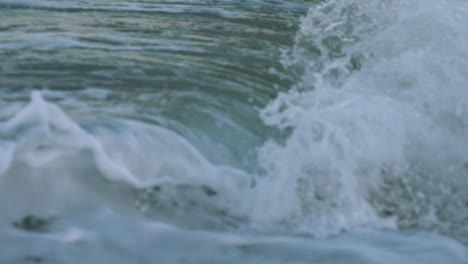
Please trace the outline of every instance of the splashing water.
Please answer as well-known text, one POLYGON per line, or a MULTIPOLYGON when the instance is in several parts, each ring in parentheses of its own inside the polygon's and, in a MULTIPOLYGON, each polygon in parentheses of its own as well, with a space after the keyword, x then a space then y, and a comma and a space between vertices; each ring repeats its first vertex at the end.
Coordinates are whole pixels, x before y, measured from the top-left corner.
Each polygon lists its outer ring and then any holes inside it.
POLYGON ((148 264, 157 259, 171 263, 188 262, 271 263, 308 263, 328 259, 330 263, 419 263, 449 261, 462 264, 468 257, 466 248, 468 233, 468 129, 468 3, 462 0, 392 1, 326 1, 313 3, 305 14, 303 4, 281 1, 252 1, 253 11, 228 0, 219 11, 215 1, 192 6, 179 3, 113 3, 108 5, 85 1, 88 8, 59 1, 24 1, 0 4, 22 14, 97 12, 106 17, 93 19, 95 32, 89 35, 73 24, 57 34, 47 25, 47 33, 29 33, 36 37, 28 42, 15 29, 21 22, 11 23, 11 31, 1 35, 0 102, 0 223, 6 230, 0 237, 2 245, 21 240, 32 253, 26 256, 13 244, 0 252, 0 259, 16 263, 51 261, 82 264, 82 251, 91 252, 95 261, 125 263, 139 259, 148 264), (50 81, 51 74, 26 65, 35 62, 62 75, 50 81), (84 68, 81 59, 84 55, 103 59, 84 68), (60 65, 53 67, 42 61, 50 55, 60 65), (291 21, 299 14, 304 14, 296 29, 291 21), (225 38, 211 36, 216 30, 227 31, 225 38), (116 28, 100 28, 117 18, 116 28), (116 30, 118 34, 100 34, 98 30, 116 30), (146 29, 126 34, 135 25, 146 29), (266 10, 265 17, 256 17, 258 10, 266 10), (126 20, 116 16, 127 9, 126 20), (287 32, 298 29, 289 41, 287 32), (62 86, 54 89, 54 80, 62 86), (432 255, 431 248, 441 249, 432 255), (182 30, 183 40, 176 36, 182 30))
POLYGON ((379 222, 385 219, 396 221, 399 227, 437 230, 464 240, 468 233, 466 228, 468 192, 459 186, 466 186, 468 178, 466 150, 468 146, 467 121, 468 45, 466 2, 438 1, 430 4, 401 1, 380 2, 370 1, 329 1, 310 10, 308 16, 304 18, 293 50, 283 56, 286 66, 302 73, 301 81, 290 92, 282 94, 262 112, 266 123, 293 130, 285 143, 269 142, 259 151, 267 176, 265 188, 274 190, 267 199, 269 206, 261 206, 281 221, 326 233, 379 222))

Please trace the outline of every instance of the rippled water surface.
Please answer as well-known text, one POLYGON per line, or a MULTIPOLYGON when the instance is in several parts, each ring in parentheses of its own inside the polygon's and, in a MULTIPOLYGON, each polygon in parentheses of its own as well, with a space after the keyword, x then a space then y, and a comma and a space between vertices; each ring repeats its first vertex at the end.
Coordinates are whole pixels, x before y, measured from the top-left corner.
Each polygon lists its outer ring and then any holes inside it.
POLYGON ((19 0, 0 0, 0 245, 0 263, 462 263, 468 263, 468 4, 465 0, 381 1, 326 0, 322 1, 264 0, 223 1, 19 0))

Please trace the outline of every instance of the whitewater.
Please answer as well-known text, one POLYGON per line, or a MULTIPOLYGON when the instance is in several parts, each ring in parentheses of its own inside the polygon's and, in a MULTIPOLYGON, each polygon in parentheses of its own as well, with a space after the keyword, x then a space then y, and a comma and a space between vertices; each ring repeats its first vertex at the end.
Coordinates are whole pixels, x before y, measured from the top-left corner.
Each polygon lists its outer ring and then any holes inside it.
POLYGON ((379 263, 468 263, 468 2, 464 0, 359 0, 294 1, 290 0, 207 1, 41 0, 4 0, 0 2, 0 263, 379 263))

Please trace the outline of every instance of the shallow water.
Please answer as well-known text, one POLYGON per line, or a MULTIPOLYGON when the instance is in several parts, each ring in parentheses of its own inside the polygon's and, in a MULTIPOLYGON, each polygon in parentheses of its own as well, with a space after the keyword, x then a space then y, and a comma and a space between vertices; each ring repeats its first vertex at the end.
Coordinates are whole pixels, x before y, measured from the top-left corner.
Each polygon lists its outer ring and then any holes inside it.
POLYGON ((450 263, 468 263, 468 129, 468 3, 462 0, 390 1, 209 1, 108 1, 6 0, 0 2, 0 257, 0 263, 450 263))

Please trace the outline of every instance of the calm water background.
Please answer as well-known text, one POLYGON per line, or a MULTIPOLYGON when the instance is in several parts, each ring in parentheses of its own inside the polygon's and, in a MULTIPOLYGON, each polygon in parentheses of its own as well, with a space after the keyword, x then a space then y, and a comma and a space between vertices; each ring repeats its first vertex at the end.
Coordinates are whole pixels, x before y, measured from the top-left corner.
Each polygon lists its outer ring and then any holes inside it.
POLYGON ((324 0, 311 2, 270 0, 220 1, 20 0, 0 0, 0 263, 468 263, 468 4, 465 0, 379 1, 324 0))

